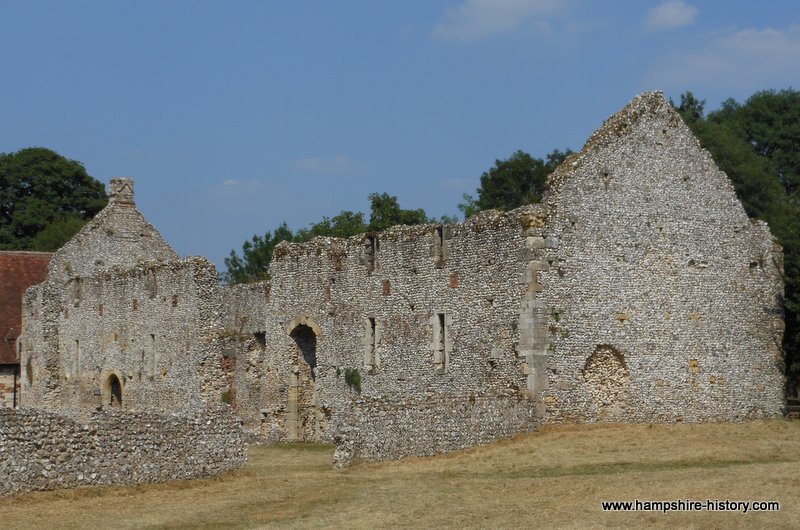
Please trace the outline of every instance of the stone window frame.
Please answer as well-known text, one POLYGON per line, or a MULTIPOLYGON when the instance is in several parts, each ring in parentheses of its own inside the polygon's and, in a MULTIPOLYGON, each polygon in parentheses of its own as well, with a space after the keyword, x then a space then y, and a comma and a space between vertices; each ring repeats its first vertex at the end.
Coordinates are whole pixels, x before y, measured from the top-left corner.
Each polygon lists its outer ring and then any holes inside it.
POLYGON ((374 316, 368 316, 365 321, 364 333, 361 340, 364 356, 363 363, 365 369, 370 372, 381 367, 381 344, 382 340, 381 333, 381 327, 374 316))
POLYGON ((430 255, 433 260, 435 269, 440 269, 444 268, 445 263, 449 255, 449 249, 448 240, 451 239, 452 235, 450 227, 444 224, 442 224, 435 227, 432 233, 432 238, 431 242, 430 255))
POLYGON ((452 337, 451 333, 452 315, 446 311, 440 310, 435 310, 430 318, 430 323, 432 331, 432 341, 431 345, 432 353, 432 362, 434 369, 437 374, 443 374, 449 371, 451 352, 452 354, 452 337))

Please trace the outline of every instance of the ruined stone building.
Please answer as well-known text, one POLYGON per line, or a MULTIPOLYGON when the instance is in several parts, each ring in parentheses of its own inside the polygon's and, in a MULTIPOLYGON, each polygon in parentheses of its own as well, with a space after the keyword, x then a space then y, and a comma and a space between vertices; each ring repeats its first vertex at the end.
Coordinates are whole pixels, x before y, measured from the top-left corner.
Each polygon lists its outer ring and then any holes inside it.
POLYGON ((20 364, 18 356, 18 338, 21 332, 21 320, 22 298, 26 289, 44 279, 51 254, 43 252, 15 251, 0 251, 0 407, 14 407, 19 405, 19 386, 20 364))
POLYGON ((782 253, 765 223, 748 219, 729 182, 660 92, 641 95, 610 119, 550 177, 543 202, 508 212, 486 211, 456 225, 401 226, 345 239, 317 238, 305 244, 282 243, 275 250, 268 282, 220 288, 213 266, 202 258, 180 259, 134 207, 130 180, 113 180, 111 204, 51 259, 47 280, 27 293, 24 310, 23 396, 38 406, 81 412, 82 408, 114 405, 135 410, 169 411, 230 400, 246 428, 270 440, 335 440, 338 463, 439 453, 530 430, 542 423, 613 421, 670 422, 732 421, 780 415, 784 404, 782 353, 782 253))
POLYGON ((221 326, 221 297, 215 269, 207 260, 200 258, 181 259, 134 206, 132 180, 115 178, 111 184, 109 204, 72 239, 52 256, 45 281, 26 292, 23 312, 22 391, 28 405, 55 411, 77 413, 111 405, 126 410, 142 410, 161 413, 186 412, 203 408, 209 401, 218 402, 224 379, 218 358, 220 349, 217 344, 223 330, 221 326))

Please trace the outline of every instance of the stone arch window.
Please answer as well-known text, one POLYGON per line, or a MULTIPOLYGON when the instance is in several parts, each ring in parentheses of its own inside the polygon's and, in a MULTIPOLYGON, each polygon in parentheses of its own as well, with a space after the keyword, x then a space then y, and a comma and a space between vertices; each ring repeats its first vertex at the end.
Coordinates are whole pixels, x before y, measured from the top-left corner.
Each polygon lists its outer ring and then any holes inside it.
POLYGON ((115 374, 111 373, 106 380, 103 386, 102 396, 103 402, 103 406, 110 406, 116 408, 122 407, 123 395, 123 386, 119 377, 115 374))
POLYGON ((316 350, 317 336, 312 328, 304 324, 299 324, 291 331, 290 336, 295 342, 301 353, 304 360, 311 369, 311 378, 315 379, 315 370, 317 365, 316 350))
POLYGON ((581 375, 589 393, 590 401, 596 410, 596 419, 620 419, 619 417, 624 411, 627 400, 627 387, 630 380, 630 376, 623 353, 611 345, 603 344, 596 346, 594 351, 587 359, 581 375))

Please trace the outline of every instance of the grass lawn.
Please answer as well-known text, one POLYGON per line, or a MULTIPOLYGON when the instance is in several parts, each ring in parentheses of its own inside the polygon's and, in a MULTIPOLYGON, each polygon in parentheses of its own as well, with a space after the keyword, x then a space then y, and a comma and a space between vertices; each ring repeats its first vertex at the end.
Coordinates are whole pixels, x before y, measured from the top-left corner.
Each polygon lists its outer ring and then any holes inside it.
POLYGON ((714 528, 743 527, 796 528, 800 523, 800 421, 772 421, 741 424, 549 426, 537 432, 487 446, 431 458, 413 458, 396 462, 358 465, 344 471, 332 468, 332 445, 286 445, 251 447, 248 467, 215 479, 129 487, 86 488, 29 494, 0 500, 3 525, 10 528, 142 528, 296 527, 301 528, 510 528, 563 527, 570 528, 640 526, 714 528), (780 501, 780 512, 603 512, 600 500, 693 500, 780 501))

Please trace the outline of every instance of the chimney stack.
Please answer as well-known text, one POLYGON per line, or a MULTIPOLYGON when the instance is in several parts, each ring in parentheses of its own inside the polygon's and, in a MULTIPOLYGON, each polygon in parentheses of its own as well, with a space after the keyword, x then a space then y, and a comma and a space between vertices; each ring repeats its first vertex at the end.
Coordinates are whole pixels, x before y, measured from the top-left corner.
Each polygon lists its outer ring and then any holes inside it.
POLYGON ((129 205, 134 205, 134 184, 133 179, 127 178, 112 178, 110 182, 108 195, 110 203, 129 205))

